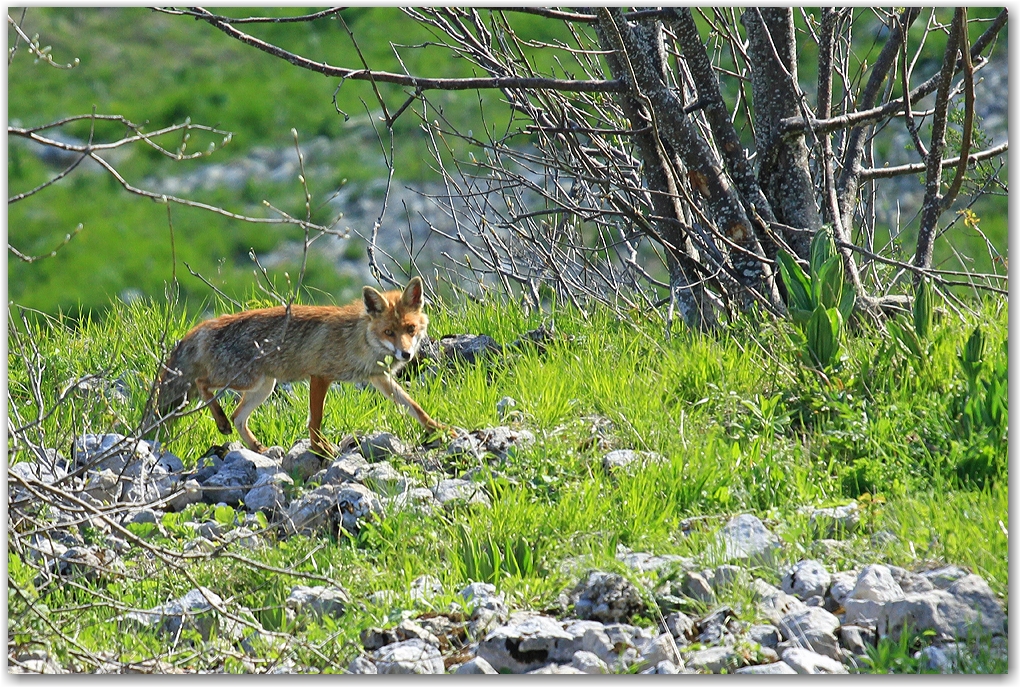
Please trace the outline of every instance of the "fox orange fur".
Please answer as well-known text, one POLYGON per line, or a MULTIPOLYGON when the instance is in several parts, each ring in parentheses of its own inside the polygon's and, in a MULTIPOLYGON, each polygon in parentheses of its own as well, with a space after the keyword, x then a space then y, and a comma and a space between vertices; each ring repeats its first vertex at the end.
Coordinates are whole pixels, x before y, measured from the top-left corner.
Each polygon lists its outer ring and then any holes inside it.
POLYGON ((420 424, 429 429, 438 430, 444 427, 431 418, 401 387, 392 375, 415 355, 427 332, 428 318, 422 311, 423 295, 421 278, 413 277, 403 291, 380 292, 365 285, 362 300, 343 306, 291 306, 289 314, 283 306, 224 315, 201 323, 191 329, 172 352, 161 375, 156 405, 162 416, 185 403, 195 390, 207 402, 220 432, 229 436, 232 423, 249 449, 262 453, 265 449, 247 426, 248 417, 271 393, 277 383, 310 378, 310 410, 308 427, 313 451, 328 455, 334 451, 321 432, 324 397, 332 381, 368 382, 393 401, 408 408, 420 424), (229 421, 213 391, 229 388, 243 393, 229 421))

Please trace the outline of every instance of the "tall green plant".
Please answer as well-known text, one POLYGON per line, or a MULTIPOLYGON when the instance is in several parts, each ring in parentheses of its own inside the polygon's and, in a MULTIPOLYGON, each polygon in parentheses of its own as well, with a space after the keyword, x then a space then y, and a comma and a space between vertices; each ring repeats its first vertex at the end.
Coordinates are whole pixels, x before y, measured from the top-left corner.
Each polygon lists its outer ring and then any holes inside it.
POLYGON ((927 280, 922 278, 915 292, 912 310, 912 319, 909 323, 903 319, 892 319, 887 322, 887 328, 916 369, 920 372, 930 354, 931 346, 930 339, 932 331, 934 304, 938 296, 932 289, 927 280))
POLYGON ((778 256, 781 277, 788 293, 788 306, 791 317, 804 336, 804 349, 810 362, 821 369, 830 369, 838 362, 845 325, 852 314, 856 301, 855 291, 846 285, 842 258, 837 251, 831 227, 823 227, 813 237, 810 250, 809 273, 805 273, 799 263, 786 251, 779 251, 778 256))

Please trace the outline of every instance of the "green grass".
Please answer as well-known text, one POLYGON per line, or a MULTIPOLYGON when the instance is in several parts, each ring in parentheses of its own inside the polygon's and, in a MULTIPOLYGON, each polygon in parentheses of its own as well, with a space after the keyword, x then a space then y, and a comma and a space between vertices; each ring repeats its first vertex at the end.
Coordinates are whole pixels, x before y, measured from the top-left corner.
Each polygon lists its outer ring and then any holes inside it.
MULTIPOLYGON (((1008 599, 1008 497, 1005 442, 992 442, 994 427, 962 428, 960 408, 969 388, 956 356, 978 322, 988 338, 983 379, 1006 360, 1007 309, 988 302, 975 317, 944 316, 936 326, 923 374, 868 327, 850 337, 842 369, 826 384, 798 364, 787 322, 739 322, 730 330, 713 336, 683 332, 663 342, 661 328, 651 323, 621 321, 600 310, 585 318, 570 310, 530 315, 513 306, 467 304, 433 311, 431 333, 483 332, 506 344, 547 319, 563 337, 543 353, 527 348, 486 364, 456 366, 404 384, 436 419, 469 429, 499 424, 494 404, 506 394, 516 399, 520 426, 535 433, 536 443, 483 474, 493 506, 462 508, 433 516, 396 512, 352 537, 267 537, 255 552, 231 546, 228 550, 274 567, 317 575, 342 584, 356 601, 344 619, 287 627, 280 605, 293 584, 310 583, 219 556, 172 567, 155 564, 136 546, 124 557, 126 569, 77 586, 38 583, 18 555, 9 549, 10 578, 46 605, 46 623, 17 594, 9 594, 8 611, 15 637, 46 638, 61 659, 77 650, 53 634, 51 624, 93 650, 113 650, 125 661, 159 654, 165 644, 147 632, 129 636, 117 630, 118 605, 94 604, 98 594, 132 607, 151 607, 187 591, 195 581, 250 608, 268 629, 297 633, 294 660, 327 670, 340 670, 357 652, 361 628, 394 622, 400 609, 414 606, 407 587, 420 574, 436 575, 445 589, 433 603, 440 611, 470 579, 492 579, 514 608, 550 608, 577 577, 564 564, 582 557, 590 566, 627 572, 615 559, 616 547, 692 556, 714 565, 709 548, 715 529, 736 512, 755 512, 783 539, 785 563, 807 557, 815 538, 800 507, 841 504, 856 498, 865 510, 860 529, 847 538, 848 548, 823 560, 833 570, 878 561, 909 567, 936 560, 969 566, 1008 599), (667 461, 628 474, 606 474, 590 440, 597 425, 609 447, 658 451, 667 461), (998 469, 975 472, 967 457, 986 453, 998 469), (393 603, 367 604, 371 592, 395 590, 393 603)), ((74 433, 128 431, 140 415, 159 357, 193 322, 177 310, 143 301, 111 305, 108 318, 78 321, 29 316, 29 339, 11 326, 8 413, 17 427, 38 417, 26 364, 34 345, 45 365, 39 387, 48 416, 24 436, 67 453, 74 433), (55 398, 68 380, 99 371, 128 385, 127 400, 75 395, 55 409, 55 398)), ((327 396, 324 425, 329 437, 387 429, 414 443, 423 437, 415 422, 374 391, 336 384, 327 396)), ((298 382, 290 393, 278 390, 252 417, 252 429, 265 443, 285 446, 306 435, 308 385, 298 382)), ((164 444, 188 465, 223 439, 204 410, 178 422, 164 444)), ((454 476, 476 464, 463 459, 442 460, 441 451, 430 457, 454 476)), ((439 477, 418 464, 396 460, 398 470, 433 482, 439 477)), ((149 541, 180 551, 183 541, 168 527, 166 536, 149 532, 149 541)), ((743 620, 755 620, 744 588, 731 592, 743 620)), ((172 657, 191 666, 204 665, 182 645, 172 657)), ((887 646, 881 664, 913 668, 887 646)), ((193 507, 183 519, 211 519, 208 507, 193 507)), ((25 460, 25 449, 15 441, 11 461, 25 460)), ((755 571, 776 584, 779 570, 755 571)), ((971 663, 972 670, 996 669, 984 663, 971 663)))

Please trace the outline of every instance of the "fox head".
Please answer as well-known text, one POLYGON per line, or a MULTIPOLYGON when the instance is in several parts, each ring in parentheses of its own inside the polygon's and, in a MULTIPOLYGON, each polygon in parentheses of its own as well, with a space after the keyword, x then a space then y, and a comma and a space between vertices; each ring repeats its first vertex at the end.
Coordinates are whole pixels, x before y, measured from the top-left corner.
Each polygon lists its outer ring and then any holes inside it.
POLYGON ((400 363, 408 362, 416 353, 427 332, 428 318, 421 310, 423 301, 423 288, 421 278, 416 276, 411 279, 403 291, 393 291, 382 293, 369 286, 363 287, 363 298, 366 313, 369 319, 368 336, 370 343, 400 363))

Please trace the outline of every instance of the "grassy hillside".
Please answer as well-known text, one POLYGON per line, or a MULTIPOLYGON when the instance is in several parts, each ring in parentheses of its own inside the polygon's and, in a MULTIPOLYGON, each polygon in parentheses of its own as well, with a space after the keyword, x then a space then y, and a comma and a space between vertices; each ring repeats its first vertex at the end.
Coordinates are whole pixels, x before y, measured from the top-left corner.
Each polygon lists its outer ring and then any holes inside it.
MULTIPOLYGON (((91 651, 114 651, 120 660, 141 659, 165 651, 155 634, 119 634, 114 619, 120 606, 149 608, 201 584, 254 610, 266 629, 299 633, 294 660, 326 670, 339 670, 357 653, 359 630, 390 621, 414 603, 406 595, 410 581, 425 573, 438 576, 448 596, 478 575, 470 542, 516 542, 534 552, 533 563, 493 578, 513 609, 550 607, 575 578, 562 564, 584 555, 593 567, 618 571, 617 546, 661 554, 707 557, 708 534, 734 513, 751 512, 762 517, 784 542, 781 566, 810 554, 840 569, 878 560, 910 568, 943 561, 970 567, 1003 596, 1008 595, 1008 529, 1007 446, 1000 426, 968 420, 967 403, 988 401, 983 384, 995 378, 1005 384, 1007 313, 1004 303, 986 305, 979 317, 945 315, 936 326, 926 360, 919 361, 867 328, 850 339, 842 369, 826 380, 799 364, 787 322, 745 322, 727 335, 681 334, 663 343, 659 327, 643 322, 622 322, 600 311, 587 319, 565 309, 546 317, 560 336, 544 353, 529 347, 477 365, 459 365, 404 382, 416 399, 435 417, 467 430, 508 423, 535 433, 536 443, 477 473, 492 499, 491 507, 462 507, 434 516, 388 510, 385 518, 352 538, 258 535, 255 552, 234 543, 224 550, 258 558, 261 565, 336 580, 357 600, 340 625, 327 618, 299 629, 285 624, 282 603, 291 585, 308 582, 226 557, 199 558, 180 569, 153 568, 145 551, 133 547, 122 557, 127 568, 82 586, 42 585, 36 593, 51 619, 45 623, 25 609, 23 598, 11 596, 8 611, 15 637, 46 638, 63 662, 78 651, 51 633, 54 626, 91 651), (839 547, 820 554, 804 508, 853 501, 862 507, 861 527, 839 547), (630 473, 607 474, 600 459, 612 447, 658 452, 667 460, 630 473), (977 387, 969 387, 957 356, 976 324, 986 334, 985 359, 977 387), (500 420, 496 404, 504 395, 516 399, 515 414, 500 420), (370 594, 397 589, 385 602, 370 594), (99 596, 116 600, 112 605, 91 603, 99 596)), ((164 334, 172 343, 191 322, 158 306, 114 305, 108 318, 79 325, 39 318, 31 337, 46 365, 40 386, 46 410, 68 380, 96 372, 123 385, 127 397, 75 396, 25 435, 67 453, 73 434, 127 430, 138 420, 164 334)), ((342 386, 327 396, 325 427, 330 439, 386 429, 413 443, 422 437, 413 420, 373 391, 342 386)), ((468 305, 433 311, 432 335, 475 331, 508 343, 544 320, 511 307, 468 305)), ((266 442, 286 448, 306 434, 308 385, 296 383, 291 391, 279 390, 252 416, 253 431, 266 442)), ((221 438, 206 411, 180 421, 166 446, 190 466, 221 438)), ((12 342, 9 359, 10 415, 17 425, 37 416, 21 338, 12 342)), ((444 457, 441 449, 423 461, 394 459, 402 475, 430 483, 478 466, 473 460, 444 457)), ((224 514, 197 507, 144 531, 152 543, 180 550, 187 538, 183 520, 221 519, 224 514)), ((756 620, 743 590, 724 598, 747 623, 756 620)), ((9 564, 18 584, 32 588, 32 571, 11 551, 9 564)), ((196 667, 203 662, 183 649, 168 657, 196 667)), ((227 658, 227 670, 244 670, 243 662, 227 658)), ((13 461, 27 457, 23 446, 14 445, 13 461)), ((775 584, 777 572, 759 571, 775 584)))

